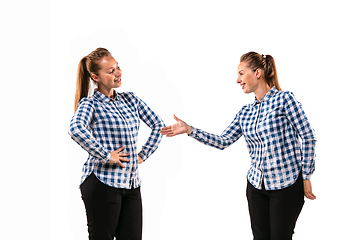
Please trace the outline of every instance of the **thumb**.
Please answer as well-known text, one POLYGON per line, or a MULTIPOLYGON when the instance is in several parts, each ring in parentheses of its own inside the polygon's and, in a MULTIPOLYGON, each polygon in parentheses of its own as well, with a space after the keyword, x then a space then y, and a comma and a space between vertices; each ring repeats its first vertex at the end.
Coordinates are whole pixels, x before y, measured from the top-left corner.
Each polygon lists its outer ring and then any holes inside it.
POLYGON ((173 116, 176 121, 181 121, 181 119, 177 118, 175 114, 173 116))

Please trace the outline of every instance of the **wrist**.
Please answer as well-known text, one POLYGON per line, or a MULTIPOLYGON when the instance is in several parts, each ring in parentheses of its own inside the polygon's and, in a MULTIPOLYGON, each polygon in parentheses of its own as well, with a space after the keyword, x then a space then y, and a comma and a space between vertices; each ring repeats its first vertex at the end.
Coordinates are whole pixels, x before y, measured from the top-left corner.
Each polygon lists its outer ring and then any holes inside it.
POLYGON ((190 135, 192 131, 192 126, 189 126, 188 124, 187 129, 187 133, 190 137, 190 135))

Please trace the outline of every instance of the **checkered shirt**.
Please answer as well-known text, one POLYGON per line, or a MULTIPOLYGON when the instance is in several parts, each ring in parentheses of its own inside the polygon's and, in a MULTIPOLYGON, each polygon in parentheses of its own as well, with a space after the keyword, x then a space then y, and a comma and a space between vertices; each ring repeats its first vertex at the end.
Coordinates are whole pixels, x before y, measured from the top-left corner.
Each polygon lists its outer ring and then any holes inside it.
POLYGON ((244 135, 251 159, 251 165, 247 175, 248 180, 256 189, 261 189, 263 179, 266 190, 274 190, 286 188, 294 183, 302 170, 302 175, 305 180, 309 179, 315 169, 315 151, 316 139, 314 130, 310 125, 301 105, 295 98, 293 93, 285 91, 279 91, 273 88, 263 97, 260 103, 256 98, 254 103, 245 105, 237 114, 232 122, 223 132, 220 136, 208 133, 194 127, 190 136, 207 145, 221 149, 226 148, 244 135))
POLYGON ((140 99, 133 92, 117 93, 113 100, 96 90, 90 98, 83 98, 80 102, 76 111, 70 122, 69 133, 72 139, 76 142, 89 153, 88 157, 82 169, 82 173, 81 183, 93 172, 100 181, 112 187, 130 189, 133 185, 135 188, 141 186, 138 170, 138 155, 145 161, 157 148, 161 140, 160 129, 165 126, 161 118, 157 115, 140 99), (140 119, 148 126, 152 129, 150 136, 145 144, 139 153, 137 153, 137 144, 140 119), (126 148, 121 152, 128 153, 130 162, 122 162, 127 167, 123 168, 116 164, 111 164, 107 163, 111 158, 110 153, 122 147, 126 148))

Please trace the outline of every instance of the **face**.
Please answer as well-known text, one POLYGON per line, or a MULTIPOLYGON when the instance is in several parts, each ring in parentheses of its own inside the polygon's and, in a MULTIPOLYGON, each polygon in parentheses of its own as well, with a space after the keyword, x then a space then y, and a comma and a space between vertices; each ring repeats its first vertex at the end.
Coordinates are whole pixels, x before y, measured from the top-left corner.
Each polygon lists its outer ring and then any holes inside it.
POLYGON ((257 73, 258 75, 258 70, 254 72, 253 70, 248 67, 246 62, 240 62, 239 66, 238 67, 238 74, 237 83, 239 83, 245 93, 249 93, 254 92, 257 88, 259 83, 257 73))
POLYGON ((100 60, 99 65, 101 68, 98 73, 97 75, 93 74, 92 73, 92 78, 98 83, 98 87, 101 92, 110 92, 111 89, 120 87, 122 85, 121 78, 122 72, 116 60, 111 56, 107 56, 105 57, 104 57, 100 60))

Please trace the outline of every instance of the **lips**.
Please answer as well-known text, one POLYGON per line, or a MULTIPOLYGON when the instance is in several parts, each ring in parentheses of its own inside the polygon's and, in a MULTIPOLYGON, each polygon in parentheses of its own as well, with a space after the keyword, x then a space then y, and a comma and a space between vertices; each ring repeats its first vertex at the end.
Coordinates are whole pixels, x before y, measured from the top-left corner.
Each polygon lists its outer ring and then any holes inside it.
POLYGON ((242 89, 244 89, 244 88, 246 84, 247 83, 242 83, 244 84, 241 84, 242 89))
POLYGON ((113 80, 116 82, 114 83, 120 83, 121 82, 121 78, 113 80))

